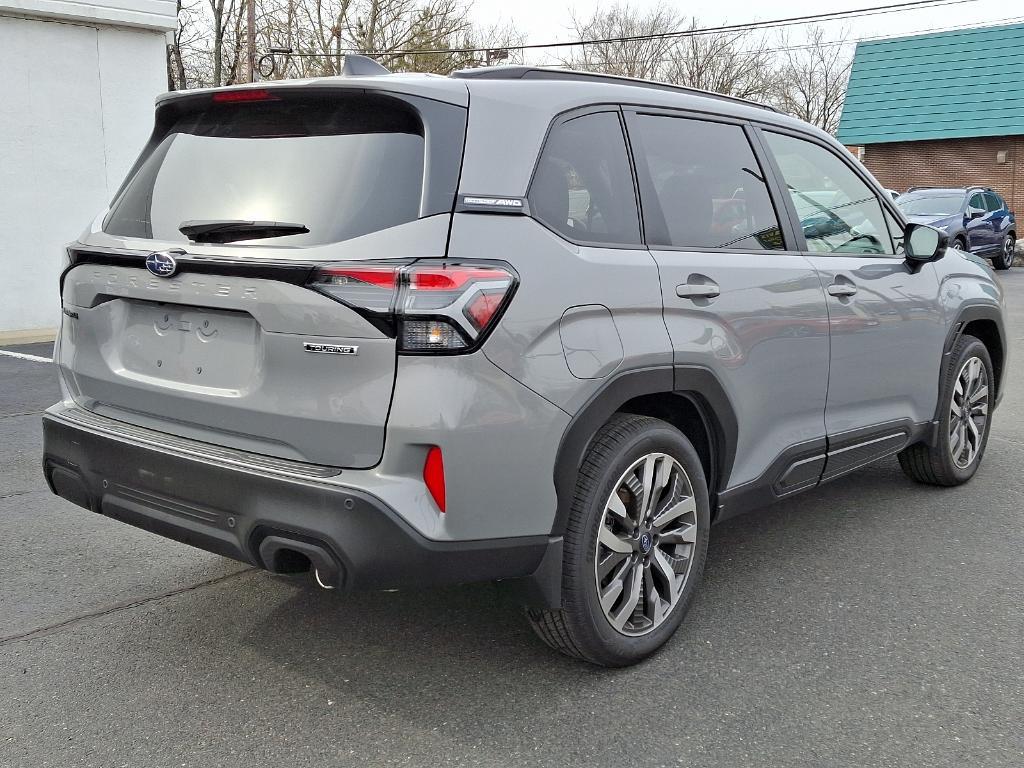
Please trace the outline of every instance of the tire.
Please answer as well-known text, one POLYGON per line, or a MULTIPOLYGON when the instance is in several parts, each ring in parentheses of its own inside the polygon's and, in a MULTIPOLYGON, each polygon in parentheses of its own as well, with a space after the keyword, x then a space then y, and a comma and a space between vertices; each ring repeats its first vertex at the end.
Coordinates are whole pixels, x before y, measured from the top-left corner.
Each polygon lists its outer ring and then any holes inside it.
POLYGON ((954 248, 961 251, 965 252, 969 252, 965 239, 960 236, 956 236, 953 240, 950 245, 954 248))
POLYGON ((995 269, 1001 271, 1010 269, 1013 263, 1016 240, 1012 235, 1008 234, 1003 238, 999 251, 992 259, 993 265, 995 269))
POLYGON ((908 477, 917 482, 942 486, 955 486, 965 483, 974 476, 983 458, 991 426, 991 408, 994 401, 994 377, 990 356, 984 344, 976 337, 965 335, 957 342, 951 355, 951 364, 945 373, 941 388, 941 414, 935 445, 920 443, 904 449, 898 456, 901 468, 908 477), (965 399, 974 400, 968 420, 975 425, 972 430, 967 418, 962 420, 955 414, 965 399), (981 383, 973 383, 968 365, 975 365, 981 383))
POLYGON ((561 608, 554 610, 527 610, 528 619, 538 636, 548 645, 565 654, 602 666, 619 667, 635 664, 650 656, 672 636, 688 611, 702 577, 707 550, 710 510, 704 469, 693 446, 683 434, 666 422, 646 416, 616 414, 594 437, 581 466, 564 535, 561 608), (643 488, 656 488, 664 486, 650 497, 655 501, 644 505, 643 488))

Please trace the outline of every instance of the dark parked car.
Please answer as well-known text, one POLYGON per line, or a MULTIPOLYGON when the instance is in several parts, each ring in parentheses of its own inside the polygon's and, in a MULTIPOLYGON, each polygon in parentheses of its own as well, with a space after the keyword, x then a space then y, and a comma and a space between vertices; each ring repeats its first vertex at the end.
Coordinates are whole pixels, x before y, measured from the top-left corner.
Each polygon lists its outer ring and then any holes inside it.
POLYGON ((948 234, 950 246, 991 259, 996 269, 1005 270, 1012 265, 1017 233, 1014 214, 1010 211, 1002 197, 990 188, 969 187, 965 188, 913 188, 896 200, 909 221, 933 226, 948 234))

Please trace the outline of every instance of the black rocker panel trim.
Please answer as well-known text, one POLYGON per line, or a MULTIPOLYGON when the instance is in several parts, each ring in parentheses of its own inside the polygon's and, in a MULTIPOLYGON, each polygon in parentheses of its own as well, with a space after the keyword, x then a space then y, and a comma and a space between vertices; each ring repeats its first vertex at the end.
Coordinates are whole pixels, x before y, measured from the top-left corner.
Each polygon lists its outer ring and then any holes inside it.
POLYGON ((912 421, 904 420, 842 433, 828 437, 829 449, 826 463, 820 482, 826 482, 865 466, 875 461, 898 452, 908 445, 917 432, 912 421))
POLYGON ((793 445, 782 452, 758 478, 719 493, 716 523, 768 505, 781 498, 817 486, 826 462, 827 442, 825 436, 793 445))

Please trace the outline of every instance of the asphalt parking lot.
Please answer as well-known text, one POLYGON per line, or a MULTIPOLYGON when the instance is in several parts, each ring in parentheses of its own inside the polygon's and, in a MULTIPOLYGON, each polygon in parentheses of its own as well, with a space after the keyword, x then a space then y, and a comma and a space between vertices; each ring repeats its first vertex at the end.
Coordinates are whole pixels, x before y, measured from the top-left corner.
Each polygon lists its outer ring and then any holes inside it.
MULTIPOLYGON (((722 524, 713 531, 705 585, 686 624, 664 651, 640 667, 612 672, 557 657, 536 640, 514 606, 489 585, 435 591, 340 595, 264 573, 96 516, 48 494, 40 472, 40 412, 59 397, 53 369, 46 363, 0 356, 0 766, 445 766, 1024 766, 1024 390, 1018 360, 1024 359, 1024 268, 1003 277, 1010 296, 1011 370, 983 467, 970 485, 949 491, 917 486, 904 479, 894 458, 765 511, 722 524)), ((20 350, 48 356, 46 345, 20 350)))

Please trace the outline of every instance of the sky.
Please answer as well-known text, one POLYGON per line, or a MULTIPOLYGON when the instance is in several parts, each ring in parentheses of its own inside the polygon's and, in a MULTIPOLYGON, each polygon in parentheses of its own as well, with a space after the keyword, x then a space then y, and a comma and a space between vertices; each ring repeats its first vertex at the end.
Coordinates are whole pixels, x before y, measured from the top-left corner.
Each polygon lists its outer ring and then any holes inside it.
MULTIPOLYGON (((850 40, 863 37, 909 35, 961 26, 1003 22, 1008 19, 1024 22, 1024 7, 1013 0, 973 0, 959 4, 854 18, 822 24, 829 40, 840 39, 845 31, 850 40)), ((897 0, 740 0, 721 2, 687 2, 683 0, 629 0, 628 5, 646 11, 659 4, 674 7, 683 15, 697 17, 700 27, 743 23, 894 4, 897 0)), ((589 3, 573 0, 471 0, 473 19, 482 26, 511 22, 526 35, 526 43, 544 43, 569 39, 573 14, 582 19, 590 16, 597 7, 610 7, 613 2, 589 3)), ((794 44, 803 34, 800 27, 789 27, 789 41, 794 44)), ((531 54, 530 63, 539 62, 540 54, 531 54)), ((778 32, 771 30, 766 33, 774 37, 778 32)))

